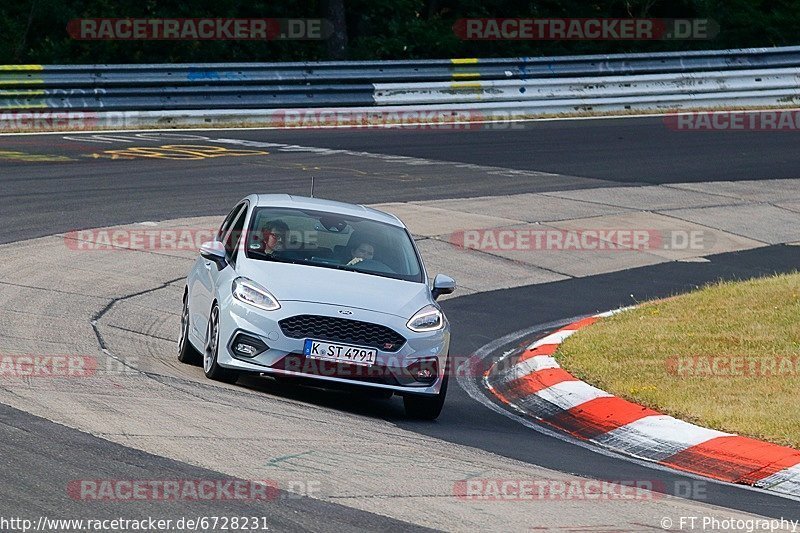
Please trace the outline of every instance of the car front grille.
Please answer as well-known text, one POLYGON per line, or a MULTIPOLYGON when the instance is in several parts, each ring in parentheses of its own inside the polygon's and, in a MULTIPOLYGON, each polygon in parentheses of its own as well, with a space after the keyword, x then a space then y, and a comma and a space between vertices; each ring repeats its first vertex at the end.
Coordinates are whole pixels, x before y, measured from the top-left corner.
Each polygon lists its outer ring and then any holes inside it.
POLYGON ((382 351, 393 352, 399 350, 406 341, 404 337, 392 329, 381 325, 365 322, 340 318, 314 315, 298 315, 278 321, 284 335, 293 338, 308 338, 371 347, 382 351))

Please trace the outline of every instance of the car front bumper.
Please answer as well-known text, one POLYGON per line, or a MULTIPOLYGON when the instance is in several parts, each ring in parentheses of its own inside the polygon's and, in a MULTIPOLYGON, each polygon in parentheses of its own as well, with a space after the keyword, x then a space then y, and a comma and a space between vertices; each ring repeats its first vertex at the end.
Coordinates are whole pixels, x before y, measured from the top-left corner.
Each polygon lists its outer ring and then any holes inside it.
POLYGON ((445 372, 450 338, 449 324, 445 321, 444 329, 425 333, 414 333, 406 327, 407 319, 398 316, 361 309, 328 304, 292 301, 282 301, 280 310, 263 311, 229 296, 220 308, 220 349, 218 355, 218 364, 223 367, 249 372, 298 376, 331 383, 355 385, 390 390, 401 393, 432 395, 440 391, 445 372), (369 366, 330 362, 304 357, 304 339, 285 336, 279 324, 280 320, 298 315, 317 315, 343 319, 340 311, 350 312, 345 319, 382 325, 390 328, 404 336, 408 340, 394 352, 377 350, 376 364, 369 366), (265 344, 268 348, 253 357, 237 356, 232 349, 233 339, 241 333, 254 337, 265 344), (436 377, 429 379, 416 379, 413 370, 416 366, 434 370, 436 377))

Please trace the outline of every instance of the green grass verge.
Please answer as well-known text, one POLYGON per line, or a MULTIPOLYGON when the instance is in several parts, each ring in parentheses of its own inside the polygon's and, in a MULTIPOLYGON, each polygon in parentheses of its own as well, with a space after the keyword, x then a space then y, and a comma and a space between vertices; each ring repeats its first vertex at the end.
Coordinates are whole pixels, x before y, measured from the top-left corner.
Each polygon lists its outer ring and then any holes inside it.
POLYGON ((696 424, 800 448, 800 279, 800 274, 794 273, 746 281, 717 283, 688 294, 645 304, 638 308, 603 320, 570 336, 555 355, 559 363, 574 375, 608 392, 696 424))

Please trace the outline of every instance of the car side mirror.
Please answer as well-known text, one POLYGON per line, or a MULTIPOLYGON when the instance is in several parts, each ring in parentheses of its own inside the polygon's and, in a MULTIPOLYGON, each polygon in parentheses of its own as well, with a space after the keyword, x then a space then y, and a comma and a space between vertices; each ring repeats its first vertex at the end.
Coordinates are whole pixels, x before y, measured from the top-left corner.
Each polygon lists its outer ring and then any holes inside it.
POLYGON ((200 250, 200 254, 203 258, 214 262, 220 270, 227 264, 224 246, 220 241, 209 241, 201 244, 200 250))
POLYGON ((432 294, 434 300, 438 299, 440 296, 453 293, 456 288, 456 281, 451 277, 441 274, 437 274, 434 279, 433 283, 432 294))

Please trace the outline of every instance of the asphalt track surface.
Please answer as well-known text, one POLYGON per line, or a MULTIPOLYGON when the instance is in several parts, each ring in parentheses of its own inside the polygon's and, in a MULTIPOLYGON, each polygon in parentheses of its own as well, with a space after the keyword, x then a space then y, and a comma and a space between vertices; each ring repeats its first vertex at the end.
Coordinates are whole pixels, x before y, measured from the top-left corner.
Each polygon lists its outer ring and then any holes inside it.
MULTIPOLYGON (((800 155, 794 148, 797 133, 687 133, 671 131, 657 118, 526 123, 519 129, 484 129, 461 131, 392 130, 278 131, 273 130, 209 131, 201 135, 370 152, 560 174, 552 178, 533 179, 528 175, 478 182, 449 168, 446 183, 439 176, 371 181, 383 162, 377 160, 359 176, 346 167, 317 178, 316 195, 361 203, 474 196, 640 184, 795 177, 800 155)), ((308 193, 308 182, 295 166, 273 167, 254 164, 244 158, 223 158, 189 162, 166 160, 115 160, 89 155, 118 145, 63 140, 63 135, 0 137, 0 150, 67 156, 71 162, 0 160, 2 243, 76 229, 131 222, 223 213, 238 199, 251 191, 308 193)), ((604 275, 467 296, 443 303, 454 328, 451 353, 466 355, 497 338, 533 325, 603 311, 644 299, 678 293, 719 278, 734 279, 794 270, 800 262, 799 247, 778 246, 712 257, 709 263, 669 263, 604 275)), ((126 461, 123 455, 133 451, 8 408, 0 411, 0 457, 14 457, 12 469, 8 459, 0 477, 0 513, 19 512, 20 503, 47 500, 51 503, 33 509, 69 510, 70 502, 64 497, 63 479, 79 477, 80 464, 107 463, 111 472, 121 468, 120 478, 137 477, 126 467, 157 471, 162 467, 190 473, 191 467, 137 452, 136 461, 126 461), (54 443, 67 442, 77 454, 71 462, 57 461, 54 443)), ((554 469, 601 479, 646 479, 670 481, 689 479, 678 473, 659 471, 590 451, 538 433, 475 403, 460 387, 451 387, 444 413, 435 424, 405 421, 398 402, 364 414, 387 419, 406 429, 554 469)), ((773 517, 800 519, 798 502, 724 484, 708 483, 705 502, 773 517)), ((308 500, 297 500, 298 513, 324 513, 331 526, 392 529, 410 526, 381 517, 308 500)), ((308 527, 305 519, 278 514, 275 524, 283 530, 308 527)), ((292 157, 301 163, 305 155, 300 151, 292 157)))
POLYGON ((115 444, 0 404, 0 455, 3 459, 0 471, 0 516, 25 518, 37 523, 38 517, 107 520, 122 518, 172 520, 174 524, 183 517, 265 517, 270 530, 285 531, 427 531, 419 526, 307 497, 299 497, 282 491, 277 494, 271 492, 268 500, 246 501, 242 500, 203 502, 182 501, 178 503, 145 501, 128 501, 121 509, 119 503, 111 501, 93 501, 87 511, 86 502, 66 497, 65 488, 75 479, 95 479, 98 474, 105 479, 136 479, 231 480, 226 476, 115 444))
POLYGON ((397 155, 559 174, 542 179, 511 175, 491 181, 473 179, 453 169, 433 175, 412 171, 414 179, 382 175, 383 160, 366 161, 357 171, 344 165, 318 172, 301 166, 307 159, 304 153, 286 154, 277 166, 270 157, 256 163, 247 158, 223 158, 198 161, 147 160, 108 160, 104 150, 129 148, 131 142, 80 142, 87 137, 57 135, 0 137, 0 150, 35 155, 46 154, 71 158, 71 162, 27 162, 0 154, 0 183, 2 198, 0 244, 69 230, 201 214, 223 214, 227 207, 254 190, 308 195, 311 175, 316 173, 316 195, 337 200, 370 203, 539 192, 609 186, 705 181, 796 178, 800 155, 796 149, 800 136, 799 132, 681 132, 668 129, 661 117, 643 118, 515 123, 474 129, 413 129, 257 130, 196 132, 204 135, 397 155))
POLYGON ((347 148, 391 154, 449 160, 482 165, 497 165, 514 169, 533 170, 633 184, 659 184, 696 181, 751 180, 763 177, 792 178, 797 176, 798 154, 792 149, 800 138, 797 132, 779 132, 775 135, 742 131, 692 132, 671 130, 660 116, 639 118, 545 121, 505 124, 461 130, 394 130, 378 135, 372 130, 348 131, 342 135, 319 135, 318 130, 271 132, 268 137, 278 142, 288 139, 295 143, 334 148, 347 148))

